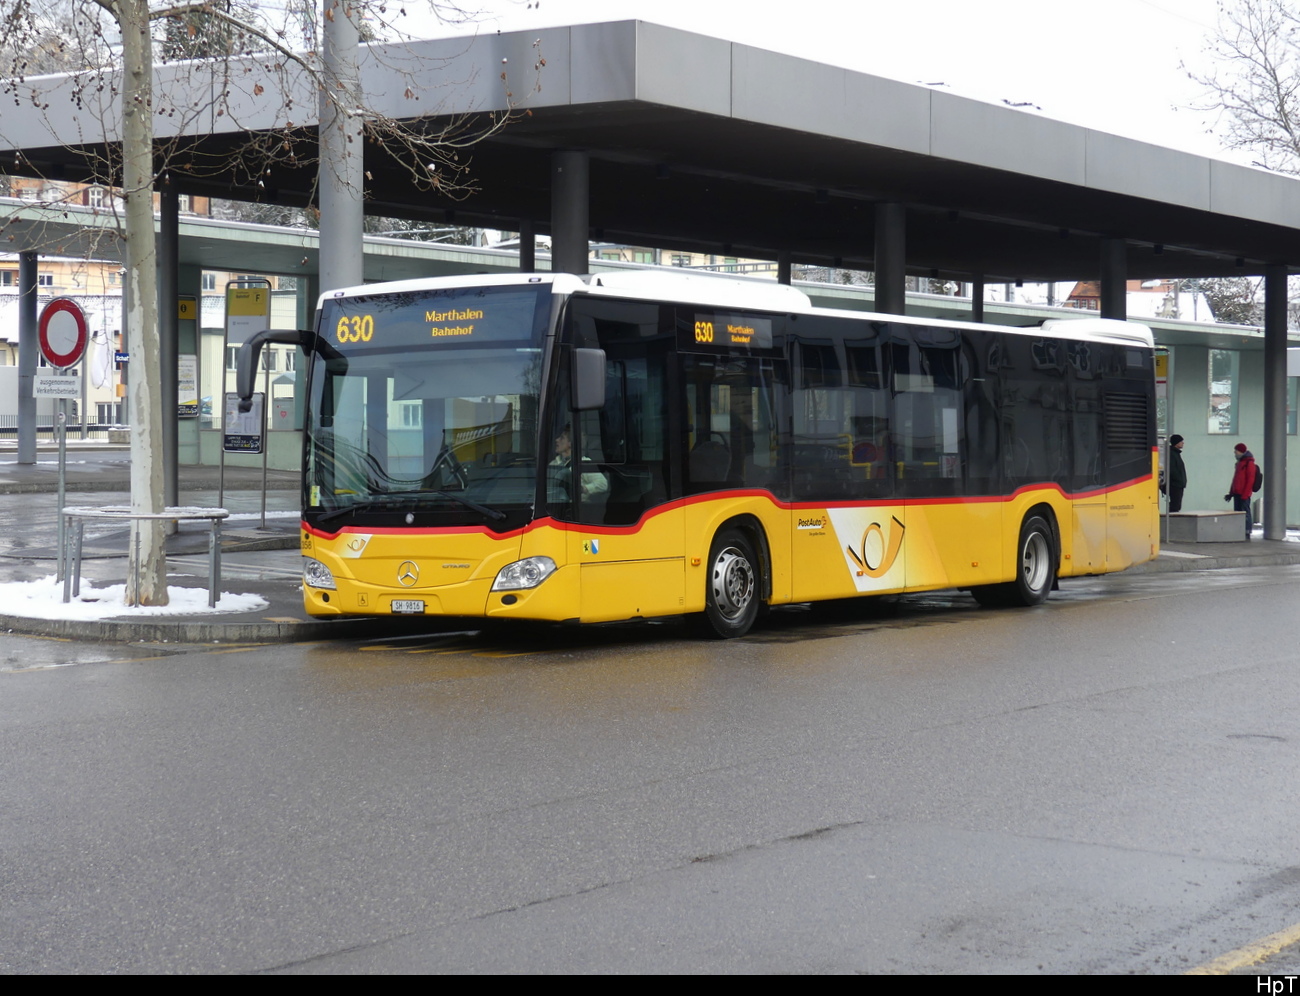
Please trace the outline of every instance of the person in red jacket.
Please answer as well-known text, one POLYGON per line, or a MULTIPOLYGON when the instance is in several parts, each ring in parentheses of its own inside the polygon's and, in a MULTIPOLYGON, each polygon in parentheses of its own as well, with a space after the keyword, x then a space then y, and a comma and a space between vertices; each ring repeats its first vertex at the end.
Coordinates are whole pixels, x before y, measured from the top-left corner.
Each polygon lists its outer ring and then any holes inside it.
POLYGON ((1243 443, 1238 443, 1234 449, 1236 460, 1236 465, 1229 494, 1225 495, 1225 501, 1232 500, 1234 511, 1245 511, 1245 539, 1250 540, 1253 526, 1251 508, 1251 503, 1256 475, 1256 465, 1253 455, 1243 443))

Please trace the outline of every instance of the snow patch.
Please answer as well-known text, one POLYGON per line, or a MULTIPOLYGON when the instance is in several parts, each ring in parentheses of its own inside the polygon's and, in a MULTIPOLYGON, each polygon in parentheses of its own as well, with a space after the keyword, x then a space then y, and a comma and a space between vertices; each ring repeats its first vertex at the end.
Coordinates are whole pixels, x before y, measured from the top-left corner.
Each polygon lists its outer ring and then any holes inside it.
POLYGON ((29 581, 0 583, 0 612, 27 618, 81 620, 99 620, 108 618, 177 615, 216 614, 255 611, 266 607, 269 603, 261 595, 220 593, 216 607, 209 608, 207 588, 168 586, 169 602, 167 606, 125 606, 125 583, 98 587, 82 578, 79 594, 66 603, 62 602, 64 584, 53 575, 29 581))

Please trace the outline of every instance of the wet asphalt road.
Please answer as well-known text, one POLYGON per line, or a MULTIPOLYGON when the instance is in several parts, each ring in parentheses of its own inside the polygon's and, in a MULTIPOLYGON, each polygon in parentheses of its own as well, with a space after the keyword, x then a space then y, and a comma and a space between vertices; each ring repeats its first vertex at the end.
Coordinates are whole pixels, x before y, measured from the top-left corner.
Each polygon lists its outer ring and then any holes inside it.
POLYGON ((1295 795, 1300 756, 1300 567, 1259 570, 1117 577, 1072 583, 1039 610, 987 612, 962 595, 913 596, 854 617, 783 611, 744 641, 695 643, 677 627, 429 635, 386 642, 266 647, 100 646, 0 635, 0 972, 928 972, 1169 973, 1187 969, 1300 921, 1300 826, 1295 795))

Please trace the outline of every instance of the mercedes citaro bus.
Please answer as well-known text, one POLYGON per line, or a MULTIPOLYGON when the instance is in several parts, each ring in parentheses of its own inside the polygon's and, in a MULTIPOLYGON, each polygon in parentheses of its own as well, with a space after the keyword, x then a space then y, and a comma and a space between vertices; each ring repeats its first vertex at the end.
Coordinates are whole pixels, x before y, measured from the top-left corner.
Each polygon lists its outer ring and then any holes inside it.
POLYGON ((739 637, 766 606, 949 588, 967 589, 980 603, 1034 605, 1045 600, 1060 578, 1116 571, 1156 556, 1158 544, 1153 343, 1149 328, 1087 317, 1016 328, 817 308, 796 288, 762 281, 640 271, 582 277, 560 274, 438 278, 362 286, 323 294, 314 332, 263 332, 243 348, 239 391, 248 397, 263 341, 294 341, 308 354, 301 537, 306 609, 314 615, 358 614, 594 622, 686 615, 708 636, 739 637))

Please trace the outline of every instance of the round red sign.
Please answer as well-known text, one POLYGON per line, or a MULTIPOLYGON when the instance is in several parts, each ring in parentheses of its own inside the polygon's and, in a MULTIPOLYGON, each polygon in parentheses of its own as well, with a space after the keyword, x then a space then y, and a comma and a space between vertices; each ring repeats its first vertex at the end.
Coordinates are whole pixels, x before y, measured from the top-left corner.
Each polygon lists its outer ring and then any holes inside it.
POLYGON ((69 299, 60 298, 49 302, 42 311, 39 320, 39 345, 42 354, 51 365, 61 368, 71 366, 79 361, 85 352, 89 336, 87 321, 83 311, 77 303, 69 299))

